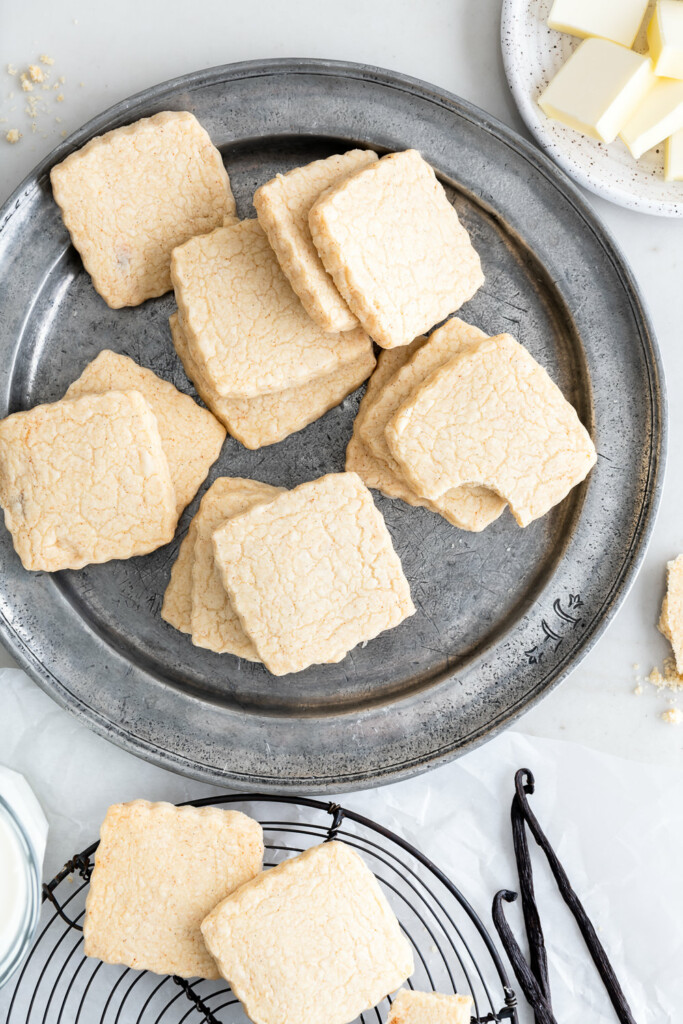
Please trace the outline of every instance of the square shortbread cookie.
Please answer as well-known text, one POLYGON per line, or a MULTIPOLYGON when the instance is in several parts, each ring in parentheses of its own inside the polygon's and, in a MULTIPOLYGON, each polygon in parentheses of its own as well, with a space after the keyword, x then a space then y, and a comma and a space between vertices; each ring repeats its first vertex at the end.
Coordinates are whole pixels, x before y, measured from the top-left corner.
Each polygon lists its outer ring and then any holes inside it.
POLYGON ((247 220, 191 240, 174 251, 171 270, 181 323, 193 359, 207 384, 221 396, 247 398, 280 391, 335 372, 367 352, 368 337, 360 328, 341 334, 325 333, 310 319, 283 273, 263 231, 257 220, 247 220))
POLYGON ((499 335, 462 352, 433 373, 402 406, 385 429, 388 445, 412 488, 431 500, 464 483, 475 482, 494 490, 507 500, 520 527, 545 514, 585 478, 597 459, 594 445, 572 406, 529 352, 509 335, 499 335))
POLYGON ((89 393, 113 390, 138 390, 146 399, 157 419, 160 434, 176 493, 178 516, 192 500, 219 455, 226 433, 222 424, 207 410, 200 407, 193 399, 177 390, 171 383, 160 378, 150 370, 142 367, 128 357, 105 349, 85 369, 81 375, 69 388, 65 397, 74 398, 89 393))
POLYGON ((470 1024, 473 1002, 470 996, 455 994, 449 995, 432 992, 422 992, 407 990, 401 990, 394 999, 386 1024, 470 1024))
POLYGON ((25 569, 54 571, 149 553, 172 539, 177 521, 175 492, 155 415, 139 391, 112 391, 35 407, 28 411, 15 413, 0 422, 0 503, 4 510, 6 524, 25 569))
POLYGON ((84 951, 87 956, 137 969, 184 977, 219 978, 220 974, 202 939, 200 924, 207 914, 230 893, 262 871, 263 839, 260 823, 240 812, 209 807, 198 808, 137 800, 110 807, 103 823, 87 900, 84 927, 84 951))
POLYGON ((676 559, 667 563, 667 592, 663 602, 658 627, 660 631, 670 642, 672 646, 677 672, 683 675, 683 555, 679 555, 676 559))
POLYGON ((369 335, 384 348, 406 345, 471 299, 484 280, 480 260, 434 172, 416 150, 409 150, 387 156, 325 192, 309 211, 310 232, 323 264, 345 300, 369 335))
POLYGON ((54 197, 60 207, 65 224, 99 295, 113 308, 137 305, 146 300, 171 290, 170 266, 172 250, 192 237, 211 231, 235 213, 235 204, 221 155, 195 117, 187 111, 160 113, 95 138, 53 168, 50 174, 54 197))
POLYGON ((169 318, 174 346, 188 376, 202 399, 233 436, 250 450, 276 443, 307 426, 336 406, 360 386, 373 370, 375 362, 372 344, 369 338, 363 352, 355 360, 329 375, 319 378, 299 387, 248 399, 221 398, 205 381, 191 355, 177 312, 169 318))
POLYGON ((358 320, 348 307, 324 268, 311 237, 308 221, 308 215, 313 204, 325 190, 337 184, 351 174, 377 161, 377 156, 373 151, 355 149, 343 154, 337 154, 294 169, 286 174, 277 176, 256 190, 253 200, 259 222, 263 228, 283 270, 310 317, 325 331, 346 331, 358 325, 358 320))
POLYGON ((354 849, 335 840, 312 848, 263 873, 224 901, 202 922, 202 933, 223 977, 228 981, 254 1024, 277 1024, 300 1021, 309 1024, 346 1024, 379 1002, 407 979, 413 970, 412 950, 374 875, 354 849))
POLYGON ((165 591, 161 611, 161 618, 178 630, 185 633, 191 634, 192 630, 191 620, 192 604, 192 569, 194 558, 194 547, 197 527, 195 515, 180 546, 176 560, 172 566, 170 579, 165 591))
POLYGON ((331 474, 302 485, 233 519, 214 533, 215 556, 227 591, 245 629, 266 667, 276 676, 302 670, 313 664, 336 662, 358 644, 394 626, 414 613, 409 587, 382 516, 375 506, 370 493, 355 473, 331 474))
POLYGON ((283 493, 283 489, 247 479, 225 477, 217 479, 204 496, 194 521, 196 525, 192 570, 191 605, 191 627, 192 641, 195 645, 220 653, 230 653, 251 661, 260 660, 251 641, 244 631, 223 584, 221 574, 215 564, 212 534, 229 519, 246 511, 256 505, 266 503, 283 493))
MULTIPOLYGON (((405 491, 411 491, 396 460, 389 449, 384 429, 400 407, 434 371, 466 347, 476 345, 487 337, 482 331, 457 318, 453 318, 434 332, 429 339, 383 387, 363 418, 359 431, 359 437, 369 450, 389 471, 389 479, 403 482, 405 491)), ((474 532, 480 532, 503 513, 506 503, 497 493, 475 484, 466 484, 446 492, 442 497, 432 500, 428 506, 459 528, 474 532)), ((421 504, 419 494, 413 496, 421 504)))

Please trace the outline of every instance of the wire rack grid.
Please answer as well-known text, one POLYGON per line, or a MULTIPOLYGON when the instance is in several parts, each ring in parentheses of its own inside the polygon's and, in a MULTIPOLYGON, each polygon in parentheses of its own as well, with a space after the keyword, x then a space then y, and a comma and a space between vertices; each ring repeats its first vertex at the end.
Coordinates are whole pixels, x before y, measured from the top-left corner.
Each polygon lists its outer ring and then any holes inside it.
MULTIPOLYGON (((516 999, 500 957, 484 925, 461 892, 438 867, 405 840, 371 820, 338 805, 310 799, 285 796, 235 795, 191 801, 193 806, 237 806, 262 823, 266 850, 265 867, 273 866, 319 842, 340 839, 356 849, 376 875, 414 949, 415 971, 407 985, 420 991, 467 992, 474 998, 474 1022, 517 1021, 516 999)), ((202 1024, 243 1024, 247 1019, 227 983, 166 977, 105 964, 83 956, 81 926, 96 843, 71 859, 52 881, 43 885, 43 914, 35 944, 11 988, 6 1024, 202 1024)), ((384 1024, 391 1002, 389 998, 360 1017, 361 1024, 384 1024)))

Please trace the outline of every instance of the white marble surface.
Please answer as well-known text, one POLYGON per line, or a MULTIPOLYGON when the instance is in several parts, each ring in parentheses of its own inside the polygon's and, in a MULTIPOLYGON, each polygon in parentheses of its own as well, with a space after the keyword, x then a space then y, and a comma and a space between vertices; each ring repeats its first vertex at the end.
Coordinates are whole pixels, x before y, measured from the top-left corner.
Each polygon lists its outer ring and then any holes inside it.
MULTIPOLYGON (((259 57, 306 56, 354 60, 395 69, 438 84, 477 104, 523 133, 502 72, 499 42, 500 0, 345 0, 344 5, 323 0, 205 0, 201 5, 179 0, 120 0, 115 6, 86 0, 58 3, 36 0, 30 4, 4 5, 0 35, 0 117, 23 132, 21 143, 11 147, 0 136, 0 201, 4 199, 36 163, 68 132, 116 101, 150 85, 202 67, 259 57), (25 98, 4 70, 7 63, 25 66, 44 52, 54 58, 53 79, 63 74, 66 79, 59 91, 39 92, 48 109, 38 116, 35 135, 23 110, 25 98)), ((683 221, 668 221, 627 211, 588 197, 621 246, 638 279, 658 336, 666 369, 671 408, 671 452, 662 508, 646 562, 622 609, 596 647, 571 677, 517 724, 517 730, 553 741, 567 740, 636 761, 666 764, 683 779, 683 728, 663 724, 660 713, 677 701, 646 686, 642 696, 634 695, 637 663, 643 673, 662 661, 668 649, 654 627, 663 590, 664 561, 683 550, 683 475, 677 471, 683 415, 677 396, 683 391, 682 313, 683 221)), ((0 759, 29 774, 51 813, 55 839, 47 857, 52 868, 64 858, 69 830, 79 842, 94 834, 106 803, 138 794, 140 784, 149 784, 149 794, 181 800, 203 788, 151 768, 91 737, 16 672, 0 677, 0 759), (26 747, 10 742, 28 706, 34 708, 41 735, 41 766, 38 770, 26 747), (63 775, 58 772, 75 738, 82 757, 63 775)), ((381 817, 382 793, 357 798, 381 817)), ((628 813, 629 795, 622 794, 624 813, 628 813)), ((409 790, 418 804, 420 788, 409 790)), ((507 816, 507 793, 500 814, 507 816)), ((3 653, 0 665, 12 664, 3 653)), ((573 746, 577 759, 582 747, 573 746)))

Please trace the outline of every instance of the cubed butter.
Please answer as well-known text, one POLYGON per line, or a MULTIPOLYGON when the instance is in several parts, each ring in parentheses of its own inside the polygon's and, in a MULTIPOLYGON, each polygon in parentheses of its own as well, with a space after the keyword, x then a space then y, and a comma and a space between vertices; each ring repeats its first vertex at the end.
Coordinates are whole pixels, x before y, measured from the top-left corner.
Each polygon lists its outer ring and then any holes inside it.
POLYGON ((658 0, 651 20, 648 26, 647 35, 650 53, 655 66, 655 73, 659 76, 683 79, 683 0, 658 0))
POLYGON ((639 158, 647 151, 660 143, 683 127, 683 81, 669 78, 656 79, 654 85, 622 128, 621 136, 635 158, 639 158))
POLYGON ((554 0, 548 20, 548 27, 580 37, 599 37, 613 41, 629 48, 633 45, 648 6, 648 0, 554 0))
POLYGON ((667 181, 683 181, 683 127, 668 138, 666 142, 665 157, 665 177, 667 181))
POLYGON ((607 143, 615 139, 655 82, 650 59, 602 38, 591 38, 583 41, 555 76, 537 101, 546 114, 576 130, 607 143))

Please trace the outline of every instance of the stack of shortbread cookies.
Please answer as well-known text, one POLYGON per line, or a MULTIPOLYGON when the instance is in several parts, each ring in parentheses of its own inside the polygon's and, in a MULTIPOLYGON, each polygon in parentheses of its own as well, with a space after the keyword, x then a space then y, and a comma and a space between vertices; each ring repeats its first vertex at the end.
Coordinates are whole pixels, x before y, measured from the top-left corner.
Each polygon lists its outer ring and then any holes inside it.
POLYGON ((271 673, 279 675, 300 671, 314 664, 338 662, 355 646, 396 625, 415 612, 409 587, 385 524, 366 487, 355 473, 331 474, 288 491, 249 479, 218 478, 205 494, 180 549, 164 599, 161 616, 177 629, 190 634, 194 645, 264 663, 271 673))
MULTIPOLYGON (((375 875, 351 845, 335 840, 315 845, 269 869, 263 868, 264 846, 261 824, 239 811, 135 801, 111 806, 103 822, 87 899, 83 930, 85 955, 113 964, 184 978, 226 979, 249 1019, 260 1024, 300 1021, 310 1024, 349 1024, 365 1011, 372 1009, 406 982, 414 971, 413 949, 375 875)), ((393 1002, 389 1024, 469 1024, 473 1001, 469 995, 447 995, 401 990, 393 1002)))
POLYGON ((525 526, 546 513, 584 479, 596 461, 595 446, 574 410, 542 367, 508 334, 489 339, 481 330, 453 317, 427 338, 418 338, 409 346, 382 353, 355 420, 353 435, 347 450, 346 469, 357 472, 367 485, 410 504, 428 507, 462 529, 479 532, 500 516, 507 504, 519 526, 525 526))
POLYGON ((25 569, 51 571, 146 554, 172 540, 180 514, 195 495, 220 452, 226 434, 222 424, 205 408, 127 357, 105 350, 83 371, 62 400, 11 415, 0 422, 0 501, 5 513, 5 521, 25 569))

